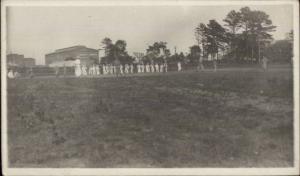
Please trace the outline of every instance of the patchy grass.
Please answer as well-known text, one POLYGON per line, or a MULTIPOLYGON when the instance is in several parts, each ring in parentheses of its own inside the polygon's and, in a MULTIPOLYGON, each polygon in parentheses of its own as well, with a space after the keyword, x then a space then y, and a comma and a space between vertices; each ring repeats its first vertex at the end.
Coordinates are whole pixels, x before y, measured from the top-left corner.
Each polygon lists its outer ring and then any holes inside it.
POLYGON ((264 72, 252 70, 245 71, 235 70, 236 71, 171 73, 162 75, 113 78, 47 78, 8 80, 8 138, 10 167, 288 167, 293 165, 293 83, 291 70, 284 70, 264 72))

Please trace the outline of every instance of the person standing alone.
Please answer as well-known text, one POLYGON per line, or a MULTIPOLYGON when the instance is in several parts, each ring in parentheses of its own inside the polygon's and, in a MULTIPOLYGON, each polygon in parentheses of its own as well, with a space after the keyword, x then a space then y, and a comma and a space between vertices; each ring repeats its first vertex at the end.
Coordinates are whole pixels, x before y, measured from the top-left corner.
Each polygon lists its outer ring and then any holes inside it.
POLYGON ((267 67, 268 61, 267 57, 263 56, 262 62, 262 66, 264 71, 267 71, 267 67))
POLYGON ((181 63, 182 62, 178 62, 177 65, 178 71, 180 72, 182 70, 181 63))

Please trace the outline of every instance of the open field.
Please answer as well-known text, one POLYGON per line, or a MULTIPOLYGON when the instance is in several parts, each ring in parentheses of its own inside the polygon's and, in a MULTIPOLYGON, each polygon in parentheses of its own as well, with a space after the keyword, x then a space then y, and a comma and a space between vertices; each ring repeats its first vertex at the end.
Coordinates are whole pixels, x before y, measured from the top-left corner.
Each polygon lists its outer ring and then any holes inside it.
POLYGON ((276 69, 265 72, 254 69, 239 69, 231 71, 227 70, 216 72, 190 72, 159 74, 148 76, 137 76, 113 78, 45 78, 8 80, 8 130, 9 162, 11 167, 287 167, 293 165, 293 82, 291 69, 276 69))

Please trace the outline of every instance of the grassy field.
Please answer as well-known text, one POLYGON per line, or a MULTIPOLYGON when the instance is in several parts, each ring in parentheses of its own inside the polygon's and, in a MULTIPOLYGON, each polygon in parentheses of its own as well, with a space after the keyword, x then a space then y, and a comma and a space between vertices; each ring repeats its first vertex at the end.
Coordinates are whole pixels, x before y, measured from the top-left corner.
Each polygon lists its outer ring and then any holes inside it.
POLYGON ((246 70, 238 70, 214 72, 192 72, 174 73, 146 76, 136 76, 116 78, 45 78, 8 80, 8 138, 10 167, 287 167, 293 165, 293 88, 292 71, 285 69, 272 70, 265 72, 250 69, 246 70))

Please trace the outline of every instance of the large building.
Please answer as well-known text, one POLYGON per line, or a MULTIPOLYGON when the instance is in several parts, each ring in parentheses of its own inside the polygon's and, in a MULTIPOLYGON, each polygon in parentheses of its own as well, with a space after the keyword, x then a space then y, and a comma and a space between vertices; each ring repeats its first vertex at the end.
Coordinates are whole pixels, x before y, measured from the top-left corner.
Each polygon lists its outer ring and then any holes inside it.
POLYGON ((86 48, 88 47, 81 45, 77 45, 79 46, 74 46, 66 48, 60 49, 55 50, 55 52, 51 53, 45 55, 45 61, 46 65, 60 65, 64 63, 64 62, 73 61, 77 59, 79 59, 81 64, 88 65, 90 65, 98 62, 98 50, 90 48, 86 48))
POLYGON ((7 62, 8 66, 12 66, 27 67, 31 67, 35 66, 35 59, 31 58, 24 58, 24 55, 16 54, 8 54, 7 57, 7 62))

